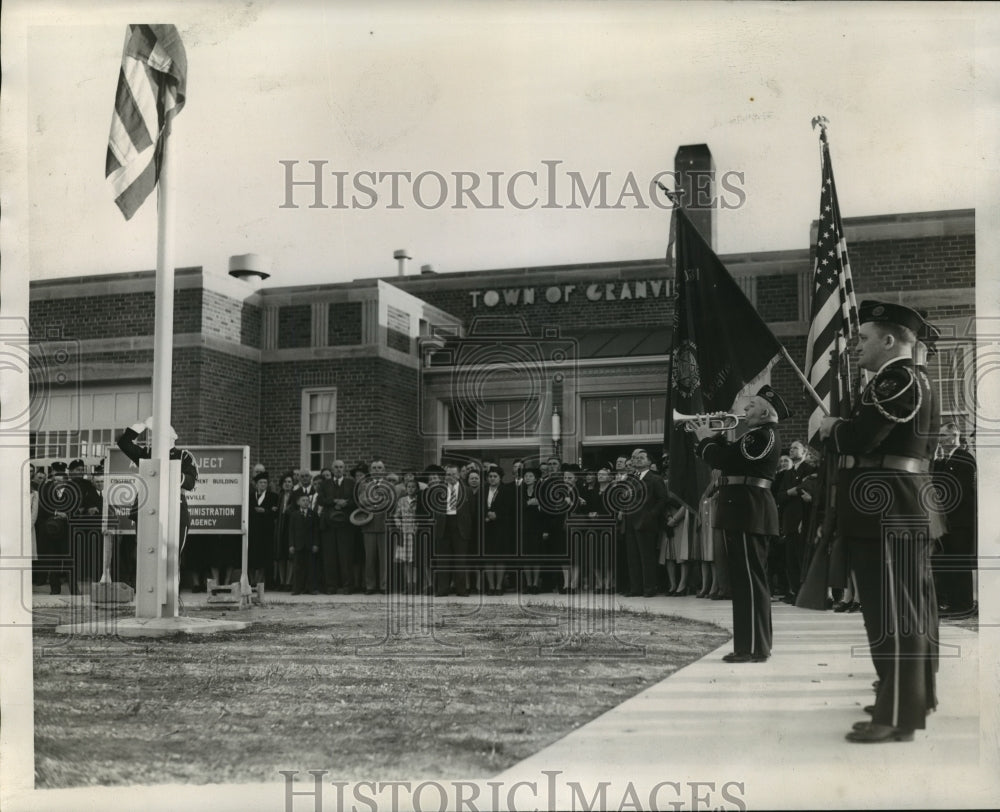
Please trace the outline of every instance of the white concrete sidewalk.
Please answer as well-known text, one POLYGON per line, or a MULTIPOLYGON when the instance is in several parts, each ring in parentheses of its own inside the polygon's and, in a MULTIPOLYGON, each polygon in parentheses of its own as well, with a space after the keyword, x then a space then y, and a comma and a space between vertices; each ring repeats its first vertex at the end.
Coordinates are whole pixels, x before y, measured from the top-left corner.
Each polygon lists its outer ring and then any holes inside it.
MULTIPOLYGON (((543 770, 559 770, 555 808, 583 808, 605 781, 607 807, 617 808, 627 801, 630 781, 643 808, 651 808, 649 790, 659 782, 678 782, 680 791, 665 785, 652 798, 661 809, 676 801, 686 808, 719 808, 737 808, 731 798, 740 797, 748 808, 902 808, 994 806, 1000 801, 1000 775, 984 786, 980 767, 980 702, 992 716, 997 698, 979 696, 979 639, 976 633, 949 626, 942 626, 942 658, 938 678, 939 710, 929 717, 927 731, 918 731, 913 742, 870 745, 846 743, 844 736, 854 722, 869 719, 861 707, 872 702, 873 671, 860 614, 839 614, 800 609, 773 603, 774 653, 767 663, 726 664, 720 658, 732 649, 730 642, 495 777, 509 785, 517 781, 545 781, 543 770), (691 782, 707 782, 692 794, 691 782), (586 793, 583 797, 571 785, 575 780, 586 793)), ((687 598, 622 601, 731 628, 731 603, 687 598)), ((985 769, 996 754, 983 754, 985 769)))

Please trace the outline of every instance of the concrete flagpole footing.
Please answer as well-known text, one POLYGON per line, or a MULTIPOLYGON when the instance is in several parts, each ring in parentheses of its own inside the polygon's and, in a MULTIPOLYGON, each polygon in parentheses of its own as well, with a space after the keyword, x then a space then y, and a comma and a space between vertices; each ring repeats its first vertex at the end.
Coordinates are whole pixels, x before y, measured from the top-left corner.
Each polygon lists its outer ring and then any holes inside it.
POLYGON ((242 621, 204 618, 182 617, 152 618, 117 618, 105 616, 92 618, 85 622, 59 625, 55 629, 57 634, 89 636, 116 636, 125 638, 144 637, 157 638, 180 634, 195 634, 202 635, 244 630, 251 625, 249 621, 242 621))

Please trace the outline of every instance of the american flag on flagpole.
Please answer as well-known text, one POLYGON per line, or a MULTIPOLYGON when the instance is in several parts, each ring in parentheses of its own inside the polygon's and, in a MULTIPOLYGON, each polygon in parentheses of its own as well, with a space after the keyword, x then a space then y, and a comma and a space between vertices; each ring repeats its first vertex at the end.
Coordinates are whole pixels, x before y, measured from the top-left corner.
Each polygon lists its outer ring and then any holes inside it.
MULTIPOLYGON (((838 359, 846 351, 847 343, 858 331, 859 321, 846 242, 838 202, 826 131, 825 119, 818 118, 812 123, 820 125, 822 183, 813 280, 813 292, 810 329, 807 338, 805 370, 811 384, 831 414, 835 414, 833 400, 837 388, 841 365, 838 359), (838 334, 843 339, 838 344, 838 334), (836 349, 836 361, 832 358, 836 349)), ((819 447, 818 433, 820 422, 825 415, 818 405, 811 413, 808 426, 809 445, 819 447)), ((840 382, 842 391, 847 393, 849 382, 840 382)))
POLYGON ((175 26, 131 24, 127 29, 106 158, 106 178, 111 180, 117 204, 127 220, 131 218, 155 187, 159 179, 162 150, 171 120, 184 106, 187 65, 185 49, 175 26))

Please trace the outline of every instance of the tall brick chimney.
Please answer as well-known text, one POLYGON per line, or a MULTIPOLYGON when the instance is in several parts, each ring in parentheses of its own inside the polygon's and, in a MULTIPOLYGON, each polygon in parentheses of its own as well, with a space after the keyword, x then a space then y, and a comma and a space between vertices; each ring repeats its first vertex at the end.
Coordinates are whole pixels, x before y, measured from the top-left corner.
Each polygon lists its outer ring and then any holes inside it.
POLYGON ((674 168, 677 178, 677 188, 685 190, 682 201, 693 224, 715 251, 717 240, 715 210, 717 205, 715 167, 711 152, 706 144, 681 145, 676 152, 674 168))

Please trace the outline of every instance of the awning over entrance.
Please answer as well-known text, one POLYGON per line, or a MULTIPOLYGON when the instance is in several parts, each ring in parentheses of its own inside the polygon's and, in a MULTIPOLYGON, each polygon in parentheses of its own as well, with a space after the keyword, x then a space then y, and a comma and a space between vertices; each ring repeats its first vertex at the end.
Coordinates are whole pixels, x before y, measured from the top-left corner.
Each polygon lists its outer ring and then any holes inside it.
POLYGON ((578 342, 579 359, 598 358, 623 358, 649 356, 666 356, 670 347, 671 331, 669 327, 660 328, 625 328, 593 330, 571 336, 578 342))
MULTIPOLYGON (((514 340, 520 353, 517 357, 522 360, 536 358, 543 360, 551 355, 549 344, 555 342, 566 347, 563 354, 579 359, 628 358, 666 356, 670 348, 671 330, 669 326, 653 328, 606 328, 562 334, 558 339, 541 339, 517 336, 514 340)), ((431 354, 429 361, 431 367, 448 367, 467 360, 474 363, 501 362, 510 357, 508 353, 485 350, 477 352, 478 347, 483 344, 483 336, 468 338, 453 338, 443 339, 441 349, 431 354)))

